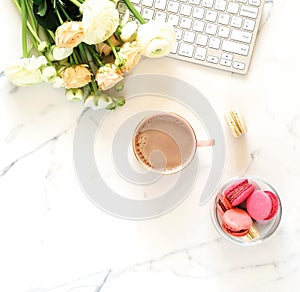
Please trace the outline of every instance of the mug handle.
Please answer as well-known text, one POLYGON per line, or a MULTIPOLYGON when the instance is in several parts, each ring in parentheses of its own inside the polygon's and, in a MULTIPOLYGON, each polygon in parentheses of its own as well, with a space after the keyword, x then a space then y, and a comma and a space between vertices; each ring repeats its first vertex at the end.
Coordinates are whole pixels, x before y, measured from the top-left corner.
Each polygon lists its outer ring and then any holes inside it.
POLYGON ((215 145, 215 141, 214 139, 211 139, 207 140, 197 140, 197 144, 196 142, 197 147, 202 147, 213 146, 215 145))

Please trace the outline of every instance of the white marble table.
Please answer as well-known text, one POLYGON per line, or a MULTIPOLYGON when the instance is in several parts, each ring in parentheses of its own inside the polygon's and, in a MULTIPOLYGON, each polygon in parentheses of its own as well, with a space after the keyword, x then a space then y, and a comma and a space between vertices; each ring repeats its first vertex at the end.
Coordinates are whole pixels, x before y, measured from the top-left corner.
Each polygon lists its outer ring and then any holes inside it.
MULTIPOLYGON (((299 17, 300 3, 296 0, 289 1, 277 0, 273 6, 260 31, 250 70, 246 77, 170 59, 145 60, 136 67, 134 74, 155 72, 180 78, 194 86, 205 95, 217 113, 223 126, 227 147, 227 160, 223 178, 246 174, 252 174, 265 178, 277 188, 283 202, 283 218, 277 234, 261 245, 247 248, 234 245, 221 237, 214 228, 209 215, 209 204, 198 206, 198 193, 194 190, 184 202, 170 213, 151 220, 135 221, 120 219, 103 212, 89 201, 78 184, 72 160, 73 137, 77 121, 83 109, 81 104, 66 101, 63 92, 43 84, 30 88, 17 88, 8 82, 2 72, 0 78, 0 241, 0 292, 50 292, 181 291, 299 291, 300 261, 299 209, 300 199, 298 188, 300 169, 300 142, 299 69, 300 26, 296 24, 299 17), (229 132, 223 120, 224 110, 237 104, 245 116, 249 133, 236 140, 229 132)), ((7 58, 20 55, 20 20, 12 4, 8 1, 1 1, 1 49, 0 60, 1 72, 7 58)))

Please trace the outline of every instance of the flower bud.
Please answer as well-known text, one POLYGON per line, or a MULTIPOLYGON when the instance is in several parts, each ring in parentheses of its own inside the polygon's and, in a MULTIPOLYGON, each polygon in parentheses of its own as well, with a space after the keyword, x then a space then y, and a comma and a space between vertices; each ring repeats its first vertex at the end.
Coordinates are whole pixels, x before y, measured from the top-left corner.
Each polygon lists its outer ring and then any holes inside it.
POLYGON ((73 88, 71 89, 67 89, 65 94, 67 99, 70 100, 83 100, 84 95, 84 91, 80 88, 73 88))
POLYGON ((46 51, 49 47, 49 43, 45 42, 47 41, 42 41, 38 46, 38 51, 42 52, 42 53, 46 51))
POLYGON ((138 26, 136 22, 135 21, 131 21, 129 22, 128 22, 122 27, 120 37, 121 38, 123 42, 131 42, 136 38, 138 26))
POLYGON ((55 67, 51 66, 46 66, 46 67, 42 69, 42 78, 45 82, 49 83, 53 83, 55 80, 57 76, 57 73, 55 67))

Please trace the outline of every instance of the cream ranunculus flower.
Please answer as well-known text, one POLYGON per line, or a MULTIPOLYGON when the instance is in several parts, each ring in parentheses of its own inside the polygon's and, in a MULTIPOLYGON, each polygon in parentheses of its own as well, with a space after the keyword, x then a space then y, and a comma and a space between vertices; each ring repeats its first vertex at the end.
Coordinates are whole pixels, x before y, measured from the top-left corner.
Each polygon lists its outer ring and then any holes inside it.
POLYGON ((80 22, 73 21, 69 21, 64 23, 58 27, 55 33, 55 42, 58 48, 73 48, 80 44, 84 36, 83 24, 80 22))
POLYGON ((161 57, 167 55, 172 49, 174 47, 176 38, 174 29, 169 24, 162 22, 149 21, 139 27, 136 39, 138 43, 142 48, 142 53, 147 57, 153 58, 157 57, 161 57))
POLYGON ((91 76, 92 74, 86 65, 80 64, 82 65, 76 65, 68 67, 61 72, 61 78, 63 79, 63 83, 64 87, 68 89, 73 88, 80 88, 91 82, 91 76))
POLYGON ((142 50, 140 46, 138 46, 137 42, 133 42, 131 43, 127 42, 123 44, 119 52, 119 56, 123 57, 126 61, 125 60, 125 64, 121 69, 121 71, 125 73, 129 73, 138 63, 140 59, 142 54, 142 50))
POLYGON ((83 42, 90 44, 95 44, 100 43, 104 41, 110 37, 116 30, 119 24, 119 13, 115 6, 115 3, 109 0, 87 0, 80 6, 80 10, 83 14, 82 21, 84 31, 84 35, 83 42))
POLYGON ((41 67, 47 64, 47 59, 43 56, 37 57, 33 56, 29 58, 23 58, 15 60, 5 68, 5 74, 8 79, 13 83, 18 86, 31 86, 38 83, 42 81, 41 67))
POLYGON ((95 79, 98 84, 99 91, 100 90, 107 90, 114 86, 116 84, 123 79, 122 73, 120 69, 118 69, 114 64, 110 64, 99 68, 96 74, 95 79))

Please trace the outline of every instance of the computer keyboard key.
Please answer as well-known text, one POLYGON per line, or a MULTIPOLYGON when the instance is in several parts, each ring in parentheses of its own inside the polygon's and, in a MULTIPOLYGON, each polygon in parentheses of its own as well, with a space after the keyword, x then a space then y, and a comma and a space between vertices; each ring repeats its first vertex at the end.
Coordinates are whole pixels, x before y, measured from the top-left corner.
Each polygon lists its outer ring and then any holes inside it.
POLYGON ((197 45, 206 46, 208 41, 208 36, 204 34, 198 34, 196 39, 196 43, 197 45))
POLYGON ((218 57, 210 55, 207 56, 207 61, 211 63, 217 64, 219 59, 218 57))
POLYGON ((230 28, 225 26, 220 26, 218 31, 218 35, 219 37, 228 38, 230 32, 230 28))
POLYGON ((191 57, 193 56, 194 46, 189 44, 181 43, 179 47, 178 54, 179 52, 179 55, 187 57, 191 57))
POLYGON ((168 3, 167 10, 167 11, 175 13, 177 13, 177 12, 179 8, 179 3, 177 2, 171 1, 168 3))
POLYGON ((216 0, 215 3, 214 8, 219 11, 225 11, 226 5, 226 1, 224 0, 216 0))
POLYGON ((205 24, 204 22, 199 20, 195 20, 193 23, 193 25, 192 30, 198 32, 203 32, 205 24))
POLYGON ((209 23, 206 25, 206 27, 205 32, 210 35, 215 35, 217 30, 217 25, 209 23))
POLYGON ((154 14, 154 10, 148 8, 144 8, 142 14, 143 18, 147 20, 148 20, 152 19, 154 14))
POLYGON ((213 7, 213 0, 202 0, 202 6, 205 7, 209 8, 213 7))
POLYGON ((192 16, 195 18, 200 19, 201 19, 205 16, 204 15, 205 12, 203 8, 195 7, 193 10, 192 16))
POLYGON ((155 3, 154 7, 157 9, 164 10, 166 6, 167 2, 166 0, 156 0, 155 3))
POLYGON ((195 38, 195 34, 194 32, 186 31, 184 33, 183 39, 184 41, 189 43, 193 43, 195 38))
POLYGON ((233 68, 237 69, 242 70, 245 68, 245 64, 240 62, 233 62, 233 68))
POLYGON ((178 15, 170 14, 168 18, 167 23, 174 26, 178 26, 179 21, 179 17, 178 15))
POLYGON ((184 4, 182 6, 181 5, 180 14, 186 16, 190 16, 192 11, 192 6, 184 4))
POLYGON ((234 2, 229 2, 227 8, 228 13, 235 14, 237 14, 239 9, 239 4, 234 2))
POLYGON ((250 44, 249 43, 251 42, 252 34, 252 33, 239 30, 233 29, 231 33, 231 39, 234 40, 246 43, 250 44))
POLYGON ((209 40, 209 42, 208 47, 212 48, 217 49, 220 47, 221 40, 220 39, 215 37, 211 37, 209 40))
POLYGON ((237 16, 233 16, 231 19, 230 25, 233 27, 237 28, 241 28, 242 24, 242 20, 243 20, 241 17, 237 16))
POLYGON ((176 37, 176 40, 181 40, 183 33, 184 32, 180 29, 174 29, 176 37))
POLYGON ((194 5, 198 5, 200 2, 200 0, 190 0, 187 2, 194 5))
POLYGON ((215 22, 217 17, 217 12, 215 11, 209 10, 207 12, 206 11, 205 20, 213 22, 215 22))
POLYGON ((223 40, 222 45, 222 50, 238 54, 245 56, 247 56, 249 51, 249 45, 242 44, 226 40, 223 40))
POLYGON ((253 18, 253 19, 257 18, 258 13, 258 9, 257 7, 253 7, 245 5, 242 5, 240 11, 240 15, 243 16, 253 18))
POLYGON ((260 5, 260 0, 249 0, 249 2, 247 2, 251 5, 258 6, 260 5))
POLYGON ((165 22, 166 20, 167 15, 165 14, 167 13, 159 11, 157 12, 156 12, 155 16, 155 20, 158 21, 165 22))
POLYGON ((153 4, 153 0, 142 0, 142 5, 149 7, 152 7, 153 4))
POLYGON ((221 65, 225 66, 230 67, 232 63, 232 61, 221 58, 220 63, 221 65))
POLYGON ((227 60, 232 61, 234 56, 232 54, 226 53, 222 53, 221 56, 221 58, 227 60))
POLYGON ((247 17, 244 21, 243 25, 243 29, 250 31, 253 31, 255 27, 256 22, 254 21, 256 20, 247 19, 247 17))
POLYGON ((218 23, 225 25, 228 25, 229 23, 230 17, 231 16, 225 13, 221 13, 219 14, 218 23))
POLYGON ((181 28, 186 29, 190 29, 192 23, 192 19, 190 18, 182 17, 180 22, 179 25, 181 28))
POLYGON ((195 60, 196 59, 203 61, 206 59, 207 49, 202 47, 197 47, 195 53, 194 58, 195 56, 195 60))

